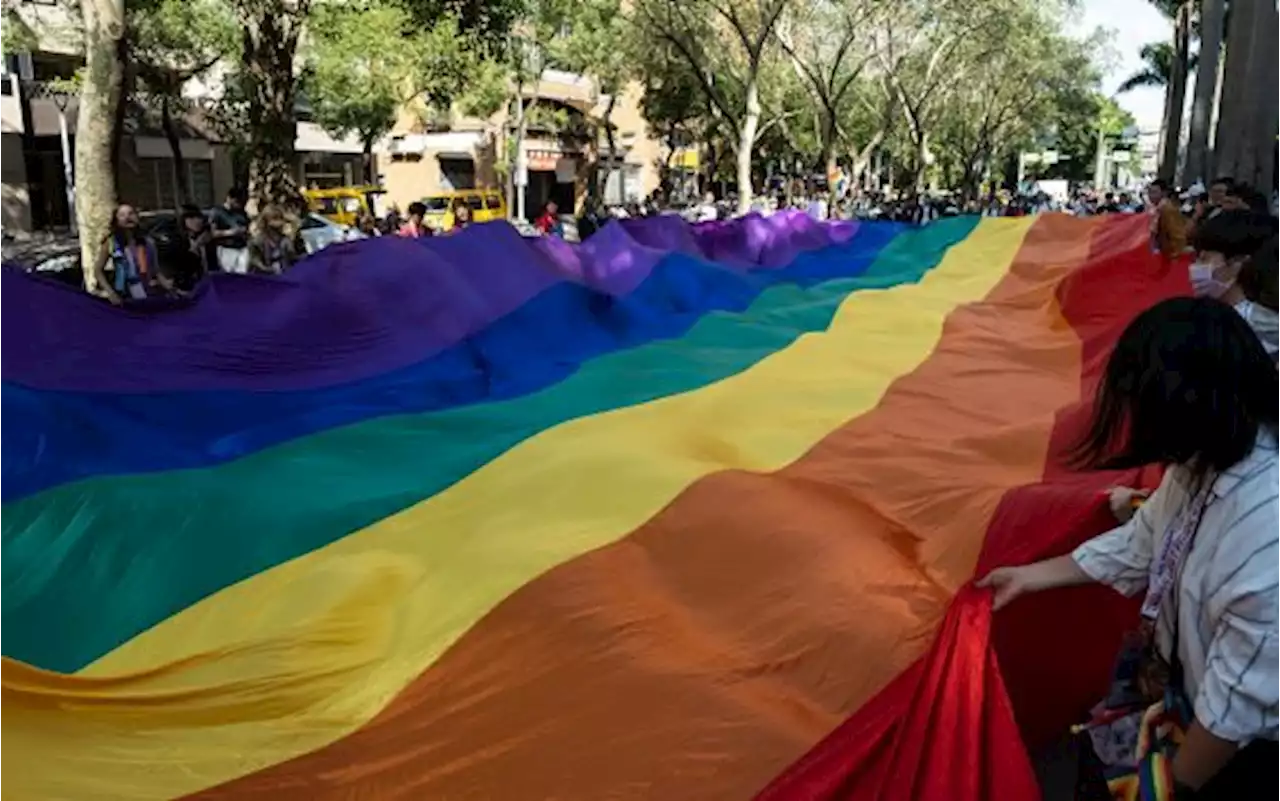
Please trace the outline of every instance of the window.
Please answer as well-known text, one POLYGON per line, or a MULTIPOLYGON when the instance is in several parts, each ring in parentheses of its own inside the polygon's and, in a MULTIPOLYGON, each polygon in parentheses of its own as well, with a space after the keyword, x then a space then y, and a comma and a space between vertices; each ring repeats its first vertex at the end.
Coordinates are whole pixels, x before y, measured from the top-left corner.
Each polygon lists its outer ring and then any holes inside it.
MULTIPOLYGON (((171 209, 176 207, 178 194, 177 178, 173 160, 169 158, 139 158, 138 162, 139 168, 139 184, 136 188, 138 193, 136 201, 140 209, 171 209)), ((187 183, 190 193, 187 202, 206 209, 215 205, 213 186, 212 163, 206 160, 191 159, 183 161, 187 177, 187 183)))
POLYGON ((486 208, 493 210, 499 210, 502 205, 502 199, 500 195, 494 194, 485 195, 486 208))
POLYGON ((472 189, 475 184, 475 164, 473 159, 441 156, 438 158, 441 171, 441 184, 443 188, 454 191, 472 189))
POLYGON ((337 212, 338 206, 336 198, 328 197, 322 197, 314 200, 313 203, 317 212, 323 215, 331 215, 337 212))
POLYGON ((43 82, 58 79, 66 80, 74 78, 77 71, 85 65, 82 57, 42 52, 31 55, 32 78, 39 82, 43 82))
POLYGON ((192 195, 189 201, 203 209, 213 207, 216 203, 213 175, 213 166, 212 161, 204 160, 188 160, 186 164, 189 174, 189 187, 192 195))

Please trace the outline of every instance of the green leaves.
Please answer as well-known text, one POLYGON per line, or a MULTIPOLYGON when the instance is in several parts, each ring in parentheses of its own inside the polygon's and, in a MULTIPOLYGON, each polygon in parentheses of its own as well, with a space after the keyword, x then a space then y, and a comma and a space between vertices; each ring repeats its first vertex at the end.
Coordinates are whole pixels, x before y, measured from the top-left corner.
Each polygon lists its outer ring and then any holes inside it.
POLYGON ((334 136, 355 135, 367 146, 392 130, 401 106, 419 100, 432 108, 446 110, 463 94, 480 62, 475 52, 479 45, 472 37, 461 32, 457 18, 446 14, 435 18, 430 27, 409 11, 410 6, 388 0, 367 0, 357 3, 325 3, 314 6, 309 21, 309 38, 304 54, 304 89, 317 123, 334 136))
POLYGON ((127 6, 129 18, 130 49, 134 58, 152 70, 177 73, 184 80, 207 70, 220 59, 234 58, 240 46, 239 29, 229 5, 223 0, 132 0, 127 6))

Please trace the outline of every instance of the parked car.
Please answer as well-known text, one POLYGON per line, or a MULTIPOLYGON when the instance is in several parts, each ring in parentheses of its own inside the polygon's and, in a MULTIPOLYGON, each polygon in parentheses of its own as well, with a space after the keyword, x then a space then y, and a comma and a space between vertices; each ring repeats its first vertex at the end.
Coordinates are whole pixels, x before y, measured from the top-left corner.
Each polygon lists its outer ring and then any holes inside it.
POLYGON ((487 222, 507 218, 508 214, 505 198, 501 191, 491 190, 463 190, 439 193, 422 199, 427 211, 425 221, 427 225, 439 231, 450 231, 453 227, 453 205, 459 198, 471 208, 472 222, 476 223, 487 222))
POLYGON ((72 286, 83 287, 83 273, 81 269, 80 248, 78 240, 68 235, 19 241, 6 239, 3 248, 3 261, 7 264, 17 264, 27 270, 72 286))
POLYGON ((308 253, 314 253, 336 242, 352 241, 366 238, 364 234, 354 227, 337 223, 317 213, 310 213, 302 220, 300 233, 308 253))
POLYGON ((302 191, 303 196, 315 212, 341 225, 354 226, 363 214, 371 214, 377 217, 382 217, 381 196, 385 194, 385 188, 374 186, 357 186, 326 189, 310 189, 302 191))

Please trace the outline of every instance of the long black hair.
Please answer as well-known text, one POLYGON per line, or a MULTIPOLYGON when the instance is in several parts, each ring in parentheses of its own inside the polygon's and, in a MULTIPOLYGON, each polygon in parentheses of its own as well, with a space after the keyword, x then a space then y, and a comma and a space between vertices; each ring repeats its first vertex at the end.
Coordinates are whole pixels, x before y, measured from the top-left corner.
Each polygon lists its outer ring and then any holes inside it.
POLYGON ((1276 437, 1280 382, 1276 368, 1252 329, 1233 308, 1215 299, 1179 297, 1162 301, 1136 317, 1120 336, 1109 358, 1088 429, 1067 454, 1071 465, 1087 469, 1122 469, 1152 464, 1185 465, 1196 479, 1227 469, 1248 455, 1262 431, 1276 437))

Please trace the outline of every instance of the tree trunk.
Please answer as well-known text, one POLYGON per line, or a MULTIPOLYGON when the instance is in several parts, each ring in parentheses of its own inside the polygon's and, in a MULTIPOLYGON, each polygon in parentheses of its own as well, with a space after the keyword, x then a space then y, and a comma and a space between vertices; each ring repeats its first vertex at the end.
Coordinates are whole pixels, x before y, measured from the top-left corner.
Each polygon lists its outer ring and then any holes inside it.
POLYGON ((1158 172, 1160 178, 1173 182, 1177 168, 1185 97, 1190 37, 1190 20, 1192 5, 1191 0, 1186 0, 1179 5, 1176 13, 1174 39, 1174 54, 1167 94, 1164 142, 1158 172))
POLYGON ((115 164, 112 159, 114 112, 122 90, 123 65, 119 59, 119 45, 124 29, 124 0, 81 0, 86 65, 80 95, 75 143, 76 213, 86 285, 92 292, 97 290, 94 272, 116 203, 115 164))
POLYGON ((915 148, 915 157, 913 183, 913 187, 917 193, 922 192, 926 189, 927 156, 928 152, 928 134, 921 128, 914 128, 913 133, 913 141, 915 148))
POLYGON ((1233 3, 1226 39, 1226 52, 1224 60, 1218 123, 1215 138, 1215 175, 1228 175, 1236 160, 1242 146, 1251 93, 1247 81, 1250 39, 1252 32, 1255 3, 1233 3))
POLYGON ((161 122, 162 128, 171 150, 173 166, 176 176, 176 186, 177 192, 176 205, 179 209, 191 199, 191 192, 185 165, 185 161, 181 148, 180 136, 172 116, 172 98, 166 93, 161 102, 161 122))
POLYGON ((508 212, 514 219, 516 214, 516 194, 520 189, 517 184, 520 161, 520 150, 522 143, 518 138, 522 123, 523 110, 522 83, 518 80, 516 90, 516 95, 514 104, 508 107, 514 114, 515 119, 514 126, 504 122, 504 135, 503 147, 509 151, 509 146, 504 136, 511 135, 514 139, 514 153, 511 155, 506 188, 506 203, 508 212))
POLYGON ((1275 181, 1276 99, 1263 93, 1276 91, 1275 67, 1277 55, 1276 29, 1277 23, 1274 6, 1260 2, 1233 3, 1226 45, 1227 49, 1216 148, 1217 173, 1262 187, 1272 187, 1275 181))
POLYGON ((738 214, 746 214, 751 208, 753 190, 751 179, 752 154, 762 111, 759 98, 758 69, 753 68, 747 82, 745 104, 745 114, 740 128, 737 152, 738 214))
POLYGON ((863 148, 852 156, 851 172, 850 179, 853 185, 865 188, 870 188, 866 179, 873 155, 885 136, 883 128, 873 136, 863 148))
POLYGON ((362 161, 364 174, 362 183, 369 185, 377 185, 374 169, 373 142, 373 136, 365 134, 362 138, 362 161))
POLYGON ((296 136, 294 59, 299 35, 311 0, 236 0, 237 13, 243 28, 243 81, 248 96, 249 172, 249 191, 258 211, 268 204, 288 206, 298 197, 295 144, 296 136))
MULTIPOLYGON (((604 188, 600 196, 606 195, 609 181, 613 174, 615 166, 615 140, 611 117, 615 107, 617 95, 617 91, 610 93, 610 100, 602 116, 601 121, 605 131, 609 159, 604 176, 604 188)), ((620 186, 620 202, 625 200, 625 186, 620 186)), ((625 185, 625 175, 621 181, 625 185)))
POLYGON ((1280 59, 1280 15, 1274 2, 1259 5, 1259 24, 1255 30, 1255 39, 1252 46, 1251 73, 1258 96, 1253 108, 1253 123, 1250 127, 1251 134, 1250 148, 1254 154, 1254 171, 1248 180, 1265 194, 1268 189, 1275 191, 1277 184, 1277 139, 1280 116, 1280 75, 1277 71, 1277 64, 1280 59))
POLYGON ((1226 0, 1201 0, 1200 21, 1200 45, 1195 90, 1192 107, 1186 163, 1182 184, 1187 185, 1199 181, 1207 186, 1212 180, 1213 167, 1209 145, 1209 135, 1214 102, 1217 93, 1218 71, 1226 0))

